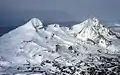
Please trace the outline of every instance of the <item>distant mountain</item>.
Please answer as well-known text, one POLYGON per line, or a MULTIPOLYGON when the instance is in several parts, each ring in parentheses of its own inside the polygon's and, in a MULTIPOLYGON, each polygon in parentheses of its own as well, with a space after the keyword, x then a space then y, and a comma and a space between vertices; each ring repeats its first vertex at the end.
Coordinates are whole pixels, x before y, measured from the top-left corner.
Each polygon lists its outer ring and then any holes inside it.
POLYGON ((120 66, 118 66, 120 62, 119 58, 120 46, 120 34, 116 32, 113 31, 102 24, 101 24, 97 18, 90 18, 81 23, 73 25, 69 27, 62 26, 58 24, 56 24, 44 25, 39 19, 35 18, 34 18, 30 20, 30 21, 23 25, 5 34, 1 37, 0 38, 0 73, 3 74, 13 75, 14 74, 27 74, 31 75, 35 74, 42 75, 89 75, 100 75, 113 74, 113 69, 115 69, 114 73, 118 73, 119 69, 118 69, 120 66), (117 67, 116 69, 114 68, 117 67))
POLYGON ((113 31, 118 32, 120 33, 120 24, 118 23, 110 23, 108 24, 109 28, 111 28, 113 31))

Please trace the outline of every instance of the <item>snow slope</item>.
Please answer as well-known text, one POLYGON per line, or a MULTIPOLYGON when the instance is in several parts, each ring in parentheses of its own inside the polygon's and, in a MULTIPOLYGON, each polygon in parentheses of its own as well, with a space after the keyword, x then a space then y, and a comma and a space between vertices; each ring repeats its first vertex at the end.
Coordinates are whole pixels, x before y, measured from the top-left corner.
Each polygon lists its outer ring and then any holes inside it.
POLYGON ((37 18, 33 18, 27 23, 0 37, 0 57, 1 55, 0 62, 1 69, 0 70, 1 73, 12 74, 17 73, 15 74, 20 74, 24 73, 26 75, 27 73, 33 75, 31 74, 37 73, 42 75, 46 74, 51 75, 56 74, 60 75, 64 74, 68 75, 68 74, 72 75, 74 74, 75 75, 80 74, 81 71, 87 69, 87 66, 85 66, 86 63, 90 63, 90 66, 98 65, 101 64, 100 59, 100 57, 106 57, 113 58, 117 56, 120 51, 119 50, 119 42, 120 42, 119 38, 119 34, 110 30, 110 29, 101 24, 100 23, 97 18, 89 19, 79 24, 75 25, 74 24, 71 28, 65 27, 61 27, 60 25, 56 24, 52 24, 47 26, 43 25, 41 21, 37 18), (79 68, 79 71, 72 71, 75 70, 79 68), (77 66, 78 64, 81 66, 80 68, 77 66), (65 71, 62 70, 66 69, 65 70, 65 71))

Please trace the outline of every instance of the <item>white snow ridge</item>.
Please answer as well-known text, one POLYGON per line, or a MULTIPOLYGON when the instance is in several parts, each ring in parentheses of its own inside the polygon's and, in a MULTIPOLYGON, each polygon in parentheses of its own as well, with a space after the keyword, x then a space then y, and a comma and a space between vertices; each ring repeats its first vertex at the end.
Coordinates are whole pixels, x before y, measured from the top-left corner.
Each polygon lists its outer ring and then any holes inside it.
POLYGON ((67 27, 61 26, 57 24, 45 25, 38 19, 34 18, 30 20, 30 21, 23 25, 5 34, 1 37, 0 38, 0 75, 101 75, 120 74, 120 69, 119 71, 120 65, 119 66, 120 62, 119 56, 120 50, 120 37, 119 33, 113 31, 102 24, 101 24, 97 18, 91 18, 79 24, 74 25, 71 27, 67 27), (115 70, 114 72, 112 71, 115 70))

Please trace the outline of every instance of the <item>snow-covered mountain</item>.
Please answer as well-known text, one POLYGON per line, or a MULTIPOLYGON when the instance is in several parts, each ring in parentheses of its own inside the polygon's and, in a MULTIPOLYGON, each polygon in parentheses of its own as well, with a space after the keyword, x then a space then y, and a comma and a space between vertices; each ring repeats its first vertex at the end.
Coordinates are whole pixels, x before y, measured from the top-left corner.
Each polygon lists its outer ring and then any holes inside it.
MULTIPOLYGON (((98 19, 94 18, 87 19, 87 20, 79 24, 74 25, 71 27, 67 27, 61 26, 57 24, 45 25, 38 19, 37 18, 33 18, 27 23, 19 27, 0 37, 0 73, 3 74, 3 73, 11 75, 14 74, 27 74, 50 75, 82 75, 83 71, 86 75, 89 73, 85 72, 89 67, 94 67, 94 69, 97 65, 101 65, 107 61, 103 61, 103 58, 107 60, 108 61, 107 59, 113 59, 118 57, 120 50, 120 37, 119 33, 113 31, 102 24, 100 23, 98 19)), ((112 61, 113 60, 109 61, 112 62, 112 61)))

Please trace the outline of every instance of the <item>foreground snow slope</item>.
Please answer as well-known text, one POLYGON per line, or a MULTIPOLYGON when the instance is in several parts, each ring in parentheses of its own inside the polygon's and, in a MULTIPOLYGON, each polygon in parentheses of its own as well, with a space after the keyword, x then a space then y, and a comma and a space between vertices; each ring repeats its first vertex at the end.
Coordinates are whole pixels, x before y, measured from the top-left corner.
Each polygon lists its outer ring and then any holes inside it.
POLYGON ((103 57, 115 58, 118 54, 120 52, 119 49, 119 45, 120 41, 119 38, 119 34, 112 31, 108 28, 107 28, 98 21, 99 20, 95 18, 91 19, 88 19, 80 24, 74 25, 70 28, 66 27, 62 27, 57 24, 52 24, 47 26, 43 25, 41 21, 36 18, 34 18, 24 25, 17 28, 6 34, 1 37, 0 38, 0 57, 1 55, 0 62, 0 69, 1 73, 5 73, 9 74, 16 73, 23 73, 27 71, 27 74, 35 70, 32 68, 38 68, 36 73, 38 73, 43 75, 41 72, 41 70, 50 75, 50 74, 58 72, 58 74, 66 73, 66 70, 64 73, 63 69, 61 72, 61 68, 69 66, 73 66, 75 67, 73 68, 78 68, 80 71, 70 72, 71 75, 74 73, 76 75, 82 70, 86 70, 85 62, 86 63, 91 63, 90 66, 93 66, 92 62, 94 65, 98 65, 102 63, 100 58, 103 57), (78 63, 81 64, 81 67, 77 67, 78 63), (11 68, 8 67, 13 67, 11 68))

